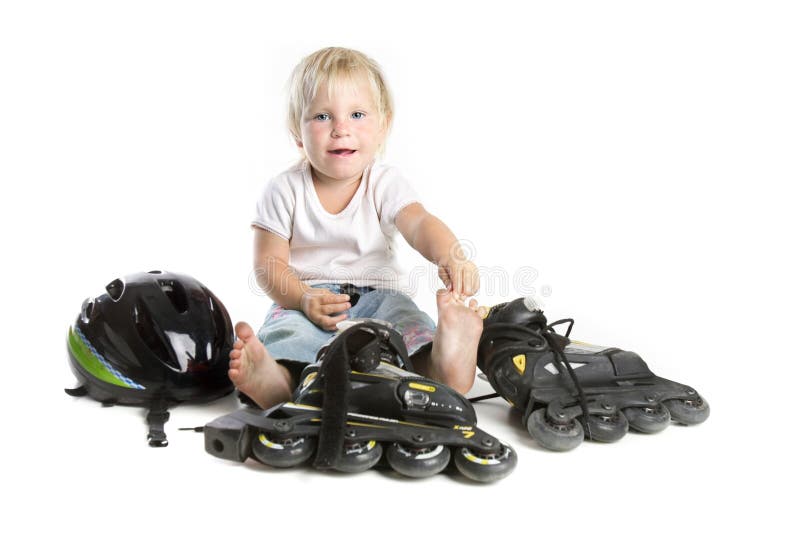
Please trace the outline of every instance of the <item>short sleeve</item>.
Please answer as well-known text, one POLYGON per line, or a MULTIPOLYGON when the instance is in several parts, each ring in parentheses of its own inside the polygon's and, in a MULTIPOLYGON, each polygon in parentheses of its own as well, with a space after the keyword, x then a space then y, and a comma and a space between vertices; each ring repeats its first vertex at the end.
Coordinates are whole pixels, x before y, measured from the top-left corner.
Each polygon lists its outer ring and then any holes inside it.
POLYGON ((283 174, 269 181, 264 188, 256 204, 256 210, 252 225, 271 232, 289 241, 292 236, 292 225, 295 203, 295 199, 288 174, 283 174))
POLYGON ((395 226, 395 217, 402 209, 411 204, 420 202, 420 197, 408 182, 396 168, 387 166, 376 169, 372 177, 375 181, 374 191, 376 208, 378 212, 381 227, 385 229, 395 226))

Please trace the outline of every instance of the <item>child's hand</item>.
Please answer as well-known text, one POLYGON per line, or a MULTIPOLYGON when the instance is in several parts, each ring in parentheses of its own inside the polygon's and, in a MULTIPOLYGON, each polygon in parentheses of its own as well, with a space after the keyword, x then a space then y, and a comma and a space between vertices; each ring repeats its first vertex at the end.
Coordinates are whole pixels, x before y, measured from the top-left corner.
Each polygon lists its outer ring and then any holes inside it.
POLYGON ((460 296, 471 296, 475 295, 479 288, 479 275, 478 268, 471 261, 465 260, 458 260, 453 257, 439 265, 439 276, 448 290, 460 296))
POLYGON ((346 294, 336 294, 327 289, 319 288, 311 288, 306 290, 301 298, 301 308, 304 314, 316 325, 325 330, 335 330, 338 322, 347 319, 347 315, 343 313, 336 315, 331 315, 339 312, 343 312, 351 307, 350 301, 350 296, 346 294))

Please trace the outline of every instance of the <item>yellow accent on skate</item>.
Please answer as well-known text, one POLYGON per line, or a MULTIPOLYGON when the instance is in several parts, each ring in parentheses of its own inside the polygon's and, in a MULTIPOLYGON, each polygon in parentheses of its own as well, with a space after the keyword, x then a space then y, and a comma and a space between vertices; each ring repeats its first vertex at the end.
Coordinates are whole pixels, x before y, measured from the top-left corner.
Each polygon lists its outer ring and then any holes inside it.
POLYGON ((464 456, 469 460, 475 463, 477 463, 483 465, 488 465, 489 461, 485 459, 482 459, 477 457, 471 453, 467 452, 464 456))
POLYGON ((436 388, 432 386, 428 385, 421 384, 415 383, 411 382, 413 383, 409 383, 409 387, 413 389, 422 390, 422 391, 431 392, 431 393, 436 391, 436 388))
POLYGON ((472 429, 474 428, 470 426, 464 426, 456 425, 452 428, 455 430, 460 430, 465 438, 469 439, 475 435, 475 433, 472 429))
POLYGON ((260 433, 258 437, 259 441, 265 446, 272 449, 284 449, 283 446, 270 440, 264 433, 260 433))
POLYGON ((512 360, 520 375, 524 374, 525 369, 526 365, 526 358, 524 354, 520 354, 512 358, 512 360))
POLYGON ((316 372, 311 372, 305 379, 301 387, 304 388, 306 387, 316 378, 317 374, 316 372))

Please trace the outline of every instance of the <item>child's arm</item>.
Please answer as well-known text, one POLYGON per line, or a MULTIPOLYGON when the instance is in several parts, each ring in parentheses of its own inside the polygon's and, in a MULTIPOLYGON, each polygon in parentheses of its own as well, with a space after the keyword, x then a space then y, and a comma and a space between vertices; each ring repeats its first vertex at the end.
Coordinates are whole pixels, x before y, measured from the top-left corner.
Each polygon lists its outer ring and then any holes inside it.
POLYGON ((338 322, 347 318, 342 314, 332 316, 330 315, 350 308, 349 295, 333 293, 326 289, 312 288, 299 280, 289 265, 290 249, 288 241, 277 235, 256 227, 254 245, 254 268, 258 285, 263 289, 274 302, 285 309, 300 310, 314 323, 326 330, 333 330, 338 322))
POLYGON ((439 275, 447 288, 458 295, 471 296, 475 294, 479 288, 479 278, 477 268, 471 261, 467 260, 455 236, 441 220, 431 214, 419 203, 414 203, 400 210, 395 219, 395 223, 399 231, 410 245, 427 259, 439 267, 439 275))

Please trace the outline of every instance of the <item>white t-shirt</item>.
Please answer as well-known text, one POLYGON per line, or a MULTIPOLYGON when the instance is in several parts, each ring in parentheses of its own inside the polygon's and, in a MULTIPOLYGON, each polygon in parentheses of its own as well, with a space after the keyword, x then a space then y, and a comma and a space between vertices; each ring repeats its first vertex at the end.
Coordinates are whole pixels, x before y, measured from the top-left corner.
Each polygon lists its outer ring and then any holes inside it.
POLYGON ((394 241, 396 235, 395 216, 405 207, 420 200, 418 196, 396 168, 376 163, 366 169, 357 191, 345 209, 336 214, 329 213, 322 206, 314 187, 308 162, 302 161, 268 182, 256 206, 256 214, 252 224, 288 240, 290 245, 290 265, 302 281, 310 285, 324 283, 350 283, 355 285, 402 290, 401 272, 395 258, 394 241))

